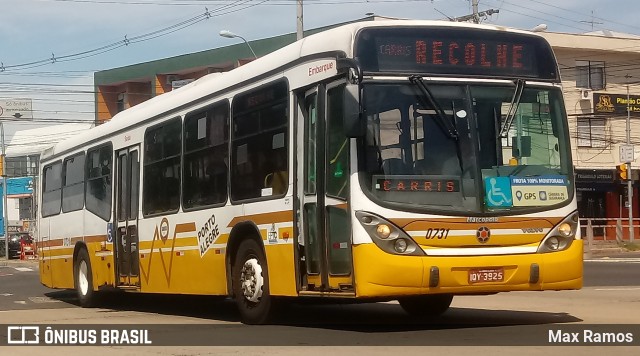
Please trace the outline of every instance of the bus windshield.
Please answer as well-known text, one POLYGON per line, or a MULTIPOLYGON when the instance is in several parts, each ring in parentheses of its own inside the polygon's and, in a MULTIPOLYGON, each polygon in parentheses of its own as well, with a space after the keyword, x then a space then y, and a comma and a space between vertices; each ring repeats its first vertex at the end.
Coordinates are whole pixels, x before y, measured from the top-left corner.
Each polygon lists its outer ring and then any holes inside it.
POLYGON ((420 211, 444 211, 464 213, 504 213, 508 211, 521 212, 563 203, 572 199, 572 172, 569 143, 561 92, 559 88, 547 86, 525 86, 523 81, 516 84, 425 84, 421 81, 412 80, 405 83, 370 83, 364 85, 364 106, 367 130, 360 151, 361 183, 370 196, 383 205, 398 206, 420 211))

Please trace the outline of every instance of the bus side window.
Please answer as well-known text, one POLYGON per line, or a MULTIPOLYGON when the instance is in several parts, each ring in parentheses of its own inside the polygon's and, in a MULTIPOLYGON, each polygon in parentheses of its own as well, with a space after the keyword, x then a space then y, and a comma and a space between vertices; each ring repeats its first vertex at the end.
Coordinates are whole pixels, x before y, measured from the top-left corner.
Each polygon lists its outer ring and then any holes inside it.
POLYGON ((289 153, 288 148, 288 102, 289 94, 286 82, 280 81, 237 95, 233 101, 233 117, 232 128, 233 132, 231 178, 231 199, 237 201, 283 195, 288 187, 288 167, 287 162, 289 153))
POLYGON ((85 204, 87 210, 107 221, 111 218, 111 200, 112 188, 111 179, 113 150, 111 144, 87 150, 86 167, 85 204))
POLYGON ((178 211, 180 204, 180 177, 181 163, 180 158, 181 154, 182 124, 180 118, 176 117, 151 128, 145 134, 145 149, 143 191, 143 213, 147 215, 151 214, 178 211), (158 147, 162 148, 159 152, 158 147))
POLYGON ((205 109, 186 114, 184 126, 184 137, 185 145, 183 175, 184 179, 183 186, 182 204, 185 209, 189 209, 226 203, 227 197, 228 148, 229 108, 228 101, 224 101, 213 104, 205 109))

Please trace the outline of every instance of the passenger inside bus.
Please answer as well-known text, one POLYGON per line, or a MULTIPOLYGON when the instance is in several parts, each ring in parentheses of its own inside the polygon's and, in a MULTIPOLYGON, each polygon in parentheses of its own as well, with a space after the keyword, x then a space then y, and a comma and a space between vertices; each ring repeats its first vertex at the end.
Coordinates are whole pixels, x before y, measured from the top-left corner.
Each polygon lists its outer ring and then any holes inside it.
POLYGON ((286 159, 287 154, 286 149, 280 149, 274 150, 267 160, 266 168, 273 171, 267 174, 264 179, 264 188, 272 188, 272 195, 280 195, 286 193, 288 186, 288 175, 286 159))

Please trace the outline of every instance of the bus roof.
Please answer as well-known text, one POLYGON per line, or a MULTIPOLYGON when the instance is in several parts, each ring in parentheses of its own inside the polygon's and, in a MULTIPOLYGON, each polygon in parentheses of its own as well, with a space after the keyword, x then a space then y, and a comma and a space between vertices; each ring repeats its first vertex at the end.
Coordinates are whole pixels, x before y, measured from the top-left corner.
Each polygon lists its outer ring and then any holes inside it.
POLYGON ((117 114, 108 122, 59 143, 43 152, 41 157, 43 161, 101 138, 105 138, 138 122, 165 114, 175 109, 200 100, 216 92, 223 91, 241 82, 246 81, 261 74, 271 72, 282 68, 302 57, 320 53, 343 52, 348 57, 353 57, 353 42, 356 35, 361 29, 392 26, 399 27, 409 27, 424 26, 478 29, 484 30, 526 34, 540 36, 531 32, 493 25, 487 25, 442 21, 420 20, 377 20, 352 23, 333 28, 311 35, 228 72, 209 74, 179 89, 152 98, 117 114))

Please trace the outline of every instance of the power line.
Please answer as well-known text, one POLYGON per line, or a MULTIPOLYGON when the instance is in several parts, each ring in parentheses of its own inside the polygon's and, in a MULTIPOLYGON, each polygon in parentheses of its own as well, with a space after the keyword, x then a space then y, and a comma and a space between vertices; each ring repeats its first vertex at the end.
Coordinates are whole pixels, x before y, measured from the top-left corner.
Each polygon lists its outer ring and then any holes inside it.
MULTIPOLYGON (((547 13, 518 4, 513 4, 505 0, 503 0, 501 10, 508 12, 535 19, 545 22, 557 24, 579 30, 580 31, 585 31, 584 27, 579 27, 570 25, 565 22, 561 22, 550 20, 548 16, 556 17, 562 20, 566 20, 580 24, 577 20, 565 18, 561 16, 556 15, 547 13), (507 8, 504 6, 505 4, 509 6, 509 5, 518 9, 522 9, 542 14, 547 17, 540 17, 532 15, 533 14, 518 11, 507 8)), ((494 4, 495 7, 495 1, 494 4)))
MULTIPOLYGON (((168 0, 164 1, 154 0, 145 1, 141 0, 132 1, 112 0, 38 0, 41 1, 75 3, 102 4, 113 5, 143 5, 166 6, 201 6, 205 5, 229 2, 230 1, 218 0, 168 0)), ((365 3, 369 4, 382 3, 398 3, 421 2, 430 2, 430 0, 343 0, 306 0, 304 5, 329 5, 352 4, 361 4, 365 3)), ((284 5, 288 6, 293 4, 298 0, 269 0, 270 5, 284 5)), ((255 2, 259 2, 259 0, 252 0, 255 2)))
MULTIPOLYGON (((571 10, 564 8, 551 4, 545 2, 540 0, 528 0, 528 1, 564 11, 585 16, 589 16, 588 14, 579 12, 580 11, 571 10)), ((598 16, 593 16, 593 10, 591 13, 592 20, 599 20, 619 25, 626 26, 631 28, 640 29, 640 26, 635 26, 631 24, 627 23, 618 22, 614 20, 605 18, 598 16)))
POLYGON ((117 49, 123 47, 138 43, 147 41, 161 37, 189 27, 213 17, 225 15, 257 6, 269 1, 265 0, 255 2, 248 0, 240 0, 219 7, 219 8, 212 10, 205 8, 205 12, 186 20, 164 28, 128 38, 125 34, 124 39, 99 47, 67 55, 57 56, 53 53, 49 58, 37 60, 25 63, 10 65, 5 65, 0 61, 0 72, 5 72, 35 68, 60 62, 69 62, 84 59, 106 53, 117 49))

